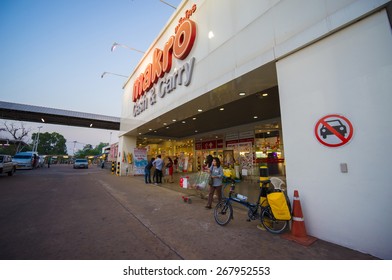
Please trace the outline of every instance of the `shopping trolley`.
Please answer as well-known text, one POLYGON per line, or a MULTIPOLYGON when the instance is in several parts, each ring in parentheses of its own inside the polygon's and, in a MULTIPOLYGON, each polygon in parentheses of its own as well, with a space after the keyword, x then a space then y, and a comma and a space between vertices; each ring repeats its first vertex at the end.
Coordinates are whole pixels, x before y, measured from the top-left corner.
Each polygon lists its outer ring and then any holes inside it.
POLYGON ((192 203, 192 201, 191 197, 196 197, 196 196, 201 198, 204 199, 206 195, 206 192, 208 192, 208 183, 210 175, 208 172, 200 171, 196 173, 188 174, 187 176, 181 177, 180 182, 180 186, 181 188, 189 190, 188 194, 182 196, 183 201, 186 203, 192 203))

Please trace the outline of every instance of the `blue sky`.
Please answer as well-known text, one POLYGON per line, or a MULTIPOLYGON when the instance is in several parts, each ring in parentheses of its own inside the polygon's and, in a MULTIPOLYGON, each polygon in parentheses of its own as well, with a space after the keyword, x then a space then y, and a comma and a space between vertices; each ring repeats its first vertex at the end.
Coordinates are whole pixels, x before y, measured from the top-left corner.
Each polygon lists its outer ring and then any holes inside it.
MULTIPOLYGON (((147 50, 173 14, 174 9, 158 0, 1 0, 0 8, 0 100, 4 101, 62 109, 100 114, 120 117, 122 89, 125 78, 109 74, 101 78, 102 72, 110 72, 128 76, 142 57, 141 53, 119 47, 114 52, 110 51, 112 44, 116 42, 141 50, 147 50)), ((167 0, 172 6, 178 6, 182 0, 167 0)), ((42 131, 51 125, 46 124, 42 131)), ((93 141, 83 140, 94 145, 93 141)), ((109 142, 103 138, 103 142, 109 142)), ((68 126, 63 129, 69 130, 68 126)))

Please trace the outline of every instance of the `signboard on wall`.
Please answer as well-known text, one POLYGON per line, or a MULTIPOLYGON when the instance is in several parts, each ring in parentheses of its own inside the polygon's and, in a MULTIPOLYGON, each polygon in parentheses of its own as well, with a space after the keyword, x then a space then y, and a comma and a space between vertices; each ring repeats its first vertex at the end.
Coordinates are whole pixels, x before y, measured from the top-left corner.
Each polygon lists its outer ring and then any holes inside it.
POLYGON ((148 162, 147 159, 147 151, 146 149, 136 148, 134 150, 134 175, 144 175, 144 169, 148 162))
POLYGON ((342 146, 348 143, 352 139, 353 133, 353 126, 350 121, 350 120, 345 117, 341 115, 336 114, 332 114, 323 117, 316 123, 314 132, 317 139, 320 143, 328 147, 337 147, 342 146))
POLYGON ((117 160, 118 150, 118 143, 115 143, 110 145, 110 149, 108 159, 108 161, 115 161, 117 160))
POLYGON ((151 52, 150 57, 151 62, 147 64, 143 71, 138 71, 134 80, 132 97, 133 107, 133 116, 136 117, 153 106, 158 102, 159 98, 163 98, 168 95, 175 92, 177 88, 189 86, 191 82, 196 58, 192 57, 187 61, 185 61, 194 46, 197 30, 196 23, 191 19, 197 8, 196 4, 193 4, 191 8, 185 11, 185 15, 179 19, 178 24, 175 28, 174 34, 168 38, 167 42, 163 46, 154 48, 151 52), (174 59, 185 62, 180 66, 176 67, 171 72, 174 59))
POLYGON ((195 149, 198 150, 205 150, 218 149, 222 149, 224 145, 223 144, 223 139, 216 139, 214 140, 208 140, 200 142, 196 142, 195 145, 195 149))

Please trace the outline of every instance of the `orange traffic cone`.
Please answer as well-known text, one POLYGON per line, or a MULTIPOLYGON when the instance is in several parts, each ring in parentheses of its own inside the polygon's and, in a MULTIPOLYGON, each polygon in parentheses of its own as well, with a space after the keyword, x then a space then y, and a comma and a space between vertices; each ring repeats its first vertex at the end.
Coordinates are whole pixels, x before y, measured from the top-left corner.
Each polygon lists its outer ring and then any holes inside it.
POLYGON ((285 234, 282 235, 282 239, 283 238, 294 241, 302 245, 307 246, 311 245, 313 243, 317 240, 317 238, 307 235, 304 219, 300 202, 299 195, 297 190, 294 191, 293 206, 293 215, 292 220, 291 233, 285 234))

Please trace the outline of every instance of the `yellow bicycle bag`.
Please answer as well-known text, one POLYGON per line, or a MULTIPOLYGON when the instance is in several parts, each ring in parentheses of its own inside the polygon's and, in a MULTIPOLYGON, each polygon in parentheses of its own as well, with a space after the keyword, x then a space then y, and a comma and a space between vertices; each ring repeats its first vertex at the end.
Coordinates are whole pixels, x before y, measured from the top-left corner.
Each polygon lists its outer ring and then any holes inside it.
POLYGON ((291 215, 289 207, 287 203, 285 194, 282 192, 274 192, 267 195, 268 202, 271 208, 273 214, 276 219, 281 220, 289 220, 291 219, 291 215))

